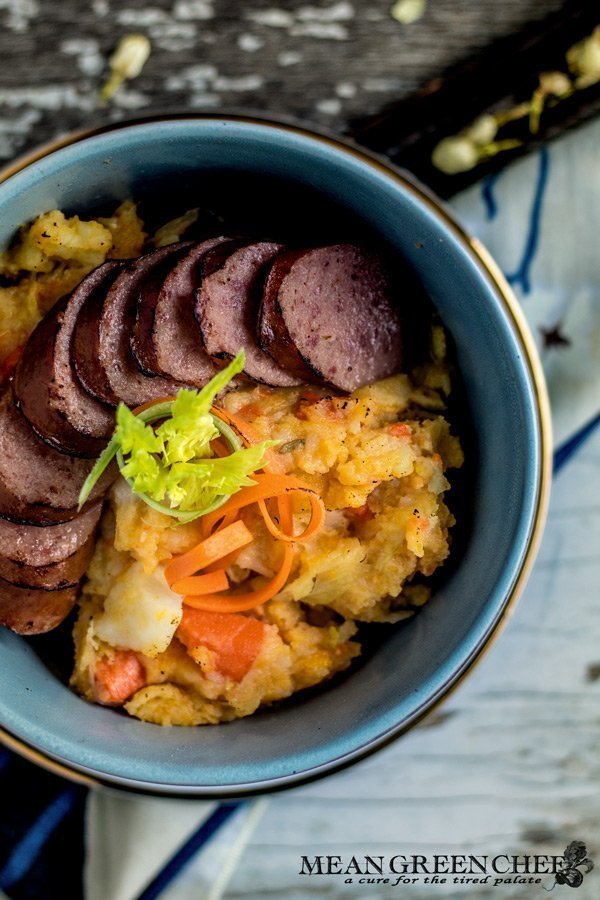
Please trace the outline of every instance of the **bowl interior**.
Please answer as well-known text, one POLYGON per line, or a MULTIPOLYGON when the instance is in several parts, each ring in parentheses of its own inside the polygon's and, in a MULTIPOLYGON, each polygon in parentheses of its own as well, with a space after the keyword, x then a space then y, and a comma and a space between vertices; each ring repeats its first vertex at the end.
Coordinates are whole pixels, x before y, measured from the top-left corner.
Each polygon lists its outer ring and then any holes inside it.
POLYGON ((83 214, 113 207, 128 196, 140 200, 150 216, 163 220, 189 206, 208 206, 238 222, 242 231, 290 239, 335 241, 361 231, 391 246, 417 273, 453 338, 473 428, 469 521, 460 557, 420 615, 401 627, 387 629, 385 640, 352 674, 302 699, 217 728, 158 728, 83 702, 52 674, 36 650, 36 640, 25 641, 1 629, 0 725, 19 739, 78 770, 99 773, 105 780, 202 795, 285 784, 354 758, 408 725, 441 696, 473 660, 504 611, 527 553, 529 538, 538 512, 541 454, 536 395, 519 336, 504 302, 462 237, 419 192, 393 173, 336 144, 298 131, 245 120, 219 120, 208 117, 135 124, 84 139, 39 160, 0 185, 0 246, 4 245, 23 222, 52 207, 83 214))

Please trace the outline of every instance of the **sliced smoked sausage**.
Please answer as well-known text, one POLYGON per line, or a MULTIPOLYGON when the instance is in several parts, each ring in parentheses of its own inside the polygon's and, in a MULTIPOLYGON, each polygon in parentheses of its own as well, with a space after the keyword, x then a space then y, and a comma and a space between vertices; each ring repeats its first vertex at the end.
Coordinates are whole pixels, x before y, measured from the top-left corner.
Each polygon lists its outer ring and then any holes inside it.
POLYGON ((16 524, 0 519, 0 578, 15 584, 51 588, 76 583, 84 573, 94 546, 93 537, 101 514, 101 504, 97 503, 95 507, 81 514, 71 521, 46 527, 16 524))
POLYGON ((71 348, 75 323, 84 304, 97 302, 97 297, 104 294, 120 270, 120 264, 107 261, 83 279, 70 296, 58 302, 42 320, 29 338, 15 372, 14 391, 18 406, 38 434, 47 442, 62 452, 94 458, 98 456, 114 428, 114 410, 90 396, 83 388, 72 365, 71 348))
POLYGON ((0 555, 0 579, 21 587, 40 588, 47 590, 57 590, 61 588, 76 585, 84 575, 94 551, 94 540, 91 536, 85 543, 78 548, 67 558, 42 565, 33 566, 17 562, 7 557, 0 555))
MULTIPOLYGON (((39 438, 12 401, 12 395, 9 389, 0 399, 0 517, 21 524, 36 524, 46 526, 75 519, 80 490, 93 465, 93 461, 59 453, 39 438)), ((112 465, 97 483, 86 506, 88 509, 106 491, 116 476, 117 470, 112 465)))
POLYGON ((138 302, 134 331, 131 340, 132 352, 143 371, 166 376, 191 386, 201 388, 217 373, 218 367, 205 352, 197 321, 194 315, 195 292, 199 284, 202 263, 209 251, 229 240, 224 237, 216 237, 194 245, 164 278, 157 277, 146 283, 141 292, 138 302))
POLYGON ((0 579, 0 625, 4 625, 19 634, 28 635, 45 633, 55 628, 64 620, 75 604, 78 593, 78 585, 54 590, 20 587, 0 579))
POLYGON ((36 566, 48 565, 68 558, 88 540, 94 533, 100 518, 101 510, 101 503, 96 503, 94 507, 80 514, 73 520, 47 527, 16 524, 0 518, 0 552, 3 556, 23 565, 36 566))
POLYGON ((158 275, 164 278, 169 270, 191 246, 190 242, 171 245, 144 255, 127 266, 120 274, 107 292, 99 319, 98 334, 98 363, 104 371, 111 391, 117 399, 133 407, 175 393, 181 385, 173 380, 159 376, 151 377, 141 371, 131 352, 130 339, 134 326, 138 298, 145 283, 158 275))
POLYGON ((202 275, 196 301, 196 317, 200 327, 205 350, 212 359, 230 361, 242 347, 246 352, 245 374, 251 379, 273 386, 293 386, 301 383, 259 347, 256 338, 256 327, 261 279, 264 268, 283 248, 280 244, 265 242, 241 244, 234 242, 214 248, 206 257, 202 266, 202 275))
POLYGON ((259 317, 259 343, 281 365, 303 380, 323 381, 343 391, 351 391, 358 387, 398 372, 402 363, 401 324, 392 289, 379 258, 375 253, 353 244, 340 244, 301 251, 291 251, 274 259, 266 278, 259 317))

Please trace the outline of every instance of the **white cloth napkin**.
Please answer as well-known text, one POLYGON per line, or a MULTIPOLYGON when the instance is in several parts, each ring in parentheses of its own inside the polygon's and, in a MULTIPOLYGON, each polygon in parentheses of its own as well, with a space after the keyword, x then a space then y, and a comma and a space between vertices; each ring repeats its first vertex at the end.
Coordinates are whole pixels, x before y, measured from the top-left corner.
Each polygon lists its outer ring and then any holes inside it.
MULTIPOLYGON (((517 162, 488 183, 471 188, 452 202, 452 208, 468 230, 483 241, 506 274, 519 276, 513 283, 541 352, 553 406, 555 444, 562 443, 600 410, 600 195, 600 120, 568 134, 543 152, 517 162), (541 328, 550 333, 550 346, 545 348, 541 328)), ((99 792, 90 796, 87 815, 86 900, 133 900, 189 835, 214 809, 213 803, 146 799, 99 792)), ((210 849, 198 854, 164 893, 163 900, 220 899, 267 800, 253 802, 232 817, 210 843, 210 849)), ((340 782, 347 792, 348 778, 340 782)), ((302 795, 302 789, 296 789, 294 799, 302 795)))
POLYGON ((504 171, 490 183, 475 186, 454 200, 451 207, 467 229, 484 243, 507 275, 511 276, 525 269, 512 285, 528 320, 541 355, 551 399, 555 445, 559 445, 600 411, 600 203, 600 122, 595 121, 570 133, 541 153, 527 157, 504 171), (558 325, 558 340, 562 337, 571 343, 544 347, 543 331, 551 333, 558 325), (496 202, 495 216, 490 215, 486 195, 496 202), (531 265, 522 266, 532 244, 531 265))

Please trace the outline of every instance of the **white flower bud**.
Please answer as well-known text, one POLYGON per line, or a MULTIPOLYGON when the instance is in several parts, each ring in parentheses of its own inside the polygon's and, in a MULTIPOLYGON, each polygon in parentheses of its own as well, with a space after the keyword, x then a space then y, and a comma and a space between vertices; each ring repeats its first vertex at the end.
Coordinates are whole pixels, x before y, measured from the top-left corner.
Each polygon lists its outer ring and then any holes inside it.
POLYGON ((570 79, 563 73, 559 71, 542 72, 539 77, 539 83, 542 93, 547 96, 550 95, 557 97, 561 97, 571 92, 572 88, 570 79))
POLYGON ((137 77, 141 72, 151 52, 151 45, 149 39, 143 34, 132 34, 126 36, 121 40, 109 61, 111 69, 125 79, 132 79, 137 77))
POLYGON ((112 97, 124 81, 135 78, 139 75, 151 52, 151 45, 149 39, 143 34, 133 34, 123 37, 109 60, 111 74, 100 93, 101 99, 106 102, 112 97))
POLYGON ((488 144, 495 139, 498 128, 495 118, 492 115, 486 114, 481 116, 463 131, 463 135, 475 144, 481 146, 488 144))
POLYGON ((418 21, 424 14, 426 7, 426 0, 397 0, 391 8, 390 13, 392 17, 401 24, 408 25, 418 21))
POLYGON ((433 165, 438 169, 448 175, 469 171, 478 163, 479 157, 478 149, 467 136, 453 136, 443 139, 435 148, 431 157, 433 165))
POLYGON ((600 81, 600 28, 596 28, 592 35, 571 47, 566 55, 567 61, 571 71, 578 76, 577 87, 586 87, 600 81))

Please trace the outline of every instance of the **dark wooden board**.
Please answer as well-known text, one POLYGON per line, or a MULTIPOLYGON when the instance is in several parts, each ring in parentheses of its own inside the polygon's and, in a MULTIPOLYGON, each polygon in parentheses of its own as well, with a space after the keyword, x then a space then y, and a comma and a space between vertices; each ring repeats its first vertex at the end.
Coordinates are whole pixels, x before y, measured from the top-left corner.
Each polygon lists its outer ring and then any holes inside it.
POLYGON ((325 0, 301 3, 290 0, 252 0, 238 3, 221 0, 12 0, 0 8, 0 160, 8 160, 20 152, 72 129, 159 110, 250 110, 296 117, 306 122, 342 131, 350 120, 370 114, 411 91, 458 60, 486 46, 492 40, 560 7, 560 0, 431 0, 421 21, 403 26, 390 16, 390 0, 325 0), (121 90, 107 108, 98 104, 98 89, 106 74, 106 60, 122 35, 137 31, 145 32, 153 42, 153 52, 140 77, 121 90))

